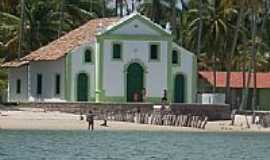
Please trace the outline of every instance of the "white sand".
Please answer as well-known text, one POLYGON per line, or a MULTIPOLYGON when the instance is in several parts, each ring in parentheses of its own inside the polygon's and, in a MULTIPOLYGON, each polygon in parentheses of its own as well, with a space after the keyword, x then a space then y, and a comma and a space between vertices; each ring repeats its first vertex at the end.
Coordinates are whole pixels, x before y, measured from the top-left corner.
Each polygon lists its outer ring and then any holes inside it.
MULTIPOLYGON (((25 108, 18 111, 6 111, 0 110, 0 129, 25 129, 54 130, 87 130, 87 124, 85 120, 81 121, 79 115, 70 114, 58 112, 45 112, 40 109, 35 109, 25 108)), ((192 128, 183 127, 161 126, 145 124, 139 124, 124 122, 109 121, 108 124, 109 127, 103 127, 99 125, 103 122, 101 121, 95 121, 95 130, 123 130, 154 131, 171 131, 194 132, 270 132, 270 128, 266 128, 266 129, 256 125, 252 125, 250 129, 246 127, 246 123, 243 119, 243 117, 237 117, 236 126, 230 126, 231 121, 208 122, 205 130, 192 128)))

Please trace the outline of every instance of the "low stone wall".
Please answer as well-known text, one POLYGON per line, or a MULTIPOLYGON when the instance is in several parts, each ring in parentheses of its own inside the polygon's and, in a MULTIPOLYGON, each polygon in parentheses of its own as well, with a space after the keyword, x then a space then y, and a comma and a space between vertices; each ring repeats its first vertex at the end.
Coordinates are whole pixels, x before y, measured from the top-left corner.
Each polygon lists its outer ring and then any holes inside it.
POLYGON ((190 114, 196 116, 207 116, 209 120, 227 120, 231 119, 231 113, 230 106, 228 105, 210 104, 171 104, 170 109, 171 107, 172 112, 176 114, 182 114, 186 115, 190 114))
MULTIPOLYGON (((42 108, 46 111, 57 111, 80 114, 81 112, 86 113, 90 110, 97 113, 114 112, 136 112, 140 111, 142 113, 152 113, 154 104, 146 103, 124 103, 120 104, 112 103, 114 104, 106 103, 20 103, 16 104, 6 104, 1 107, 21 107, 38 108, 42 108)), ((203 116, 207 116, 209 120, 226 120, 230 119, 230 115, 231 113, 229 105, 214 105, 194 104, 170 104, 170 112, 176 115, 186 115, 203 116)))
POLYGON ((111 103, 21 103, 16 106, 21 107, 40 108, 42 108, 47 111, 59 111, 73 113, 86 113, 90 110, 94 112, 122 112, 133 111, 135 112, 139 110, 142 112, 146 113, 148 112, 152 112, 153 108, 153 104, 149 104, 145 103, 142 104, 138 103, 126 103, 121 104, 115 103, 109 104, 111 103))

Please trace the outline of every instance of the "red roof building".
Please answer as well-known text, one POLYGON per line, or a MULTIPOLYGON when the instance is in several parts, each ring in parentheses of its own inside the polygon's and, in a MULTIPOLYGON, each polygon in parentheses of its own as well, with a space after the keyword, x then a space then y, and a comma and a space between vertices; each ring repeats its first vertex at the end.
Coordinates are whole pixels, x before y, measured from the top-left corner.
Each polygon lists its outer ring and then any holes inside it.
MULTIPOLYGON (((242 72, 231 72, 230 85, 231 88, 236 88, 240 89, 243 88, 244 81, 244 79, 247 85, 248 76, 248 73, 245 74, 245 80, 242 72)), ((257 74, 257 88, 266 89, 266 88, 270 88, 270 72, 264 73, 260 73, 262 72, 258 73, 257 74)), ((225 72, 216 72, 217 76, 216 81, 216 87, 221 88, 225 88, 226 86, 226 81, 227 73, 225 72)), ((214 76, 212 71, 201 71, 198 73, 200 79, 203 79, 210 83, 212 85, 214 85, 214 76)), ((252 74, 250 86, 250 88, 253 88, 253 77, 254 75, 252 74)))
MULTIPOLYGON (((256 84, 257 88, 257 109, 264 110, 270 110, 270 72, 268 73, 263 73, 259 72, 261 73, 257 73, 257 80, 256 84)), ((238 107, 239 107, 242 98, 243 92, 243 86, 245 80, 245 84, 247 84, 248 78, 248 73, 245 74, 245 79, 242 77, 244 77, 242 72, 231 72, 230 83, 231 91, 232 105, 238 107)), ((214 76, 212 71, 202 71, 198 72, 198 93, 212 93, 212 88, 214 85, 214 76)), ((227 73, 225 72, 216 72, 216 93, 220 93, 225 94, 226 82, 227 73)), ((250 91, 248 93, 248 102, 247 102, 249 107, 252 102, 252 98, 251 97, 253 93, 254 92, 250 91)), ((253 77, 254 75, 252 73, 251 79, 250 88, 253 88, 253 77)))

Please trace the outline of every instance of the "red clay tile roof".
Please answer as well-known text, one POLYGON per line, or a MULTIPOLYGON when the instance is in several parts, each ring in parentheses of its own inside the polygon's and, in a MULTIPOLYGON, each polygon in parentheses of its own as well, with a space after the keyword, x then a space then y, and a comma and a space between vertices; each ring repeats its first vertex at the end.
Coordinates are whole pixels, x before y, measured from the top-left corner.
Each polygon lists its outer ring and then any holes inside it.
POLYGON ((119 18, 114 17, 116 18, 103 18, 91 20, 85 24, 54 41, 45 46, 40 48, 37 50, 32 52, 26 56, 22 58, 21 57, 21 61, 16 61, 8 62, 2 65, 2 67, 14 67, 22 63, 22 62, 29 61, 56 60, 64 56, 68 53, 73 49, 85 43, 95 41, 97 29, 104 29, 113 24, 119 21, 119 18))
POLYGON ((25 65, 29 63, 29 61, 24 61, 12 60, 14 61, 6 62, 2 65, 0 66, 3 67, 5 68, 6 67, 19 67, 25 65))
POLYGON ((76 29, 68 33, 62 37, 50 43, 46 46, 39 49, 31 53, 22 59, 25 60, 31 61, 48 60, 55 60, 60 58, 66 55, 68 52, 82 44, 89 42, 93 42, 94 41, 96 37, 95 36, 96 33, 98 28, 105 28, 111 25, 119 20, 119 18, 100 18, 102 19, 97 19, 91 20, 87 23, 76 29))
MULTIPOLYGON (((243 88, 243 76, 242 72, 231 72, 230 84, 231 88, 243 88)), ((262 88, 260 89, 266 88, 270 88, 270 72, 268 73, 257 73, 257 88, 262 88)), ((200 71, 199 73, 199 77, 206 80, 207 81, 212 85, 214 85, 214 79, 213 72, 209 71, 200 71)), ((226 72, 217 72, 217 77, 216 82, 217 82, 216 86, 222 88, 226 87, 226 72)), ((253 88, 253 75, 252 73, 252 78, 250 87, 253 88)), ((248 73, 246 73, 246 82, 247 84, 248 74, 248 73)))

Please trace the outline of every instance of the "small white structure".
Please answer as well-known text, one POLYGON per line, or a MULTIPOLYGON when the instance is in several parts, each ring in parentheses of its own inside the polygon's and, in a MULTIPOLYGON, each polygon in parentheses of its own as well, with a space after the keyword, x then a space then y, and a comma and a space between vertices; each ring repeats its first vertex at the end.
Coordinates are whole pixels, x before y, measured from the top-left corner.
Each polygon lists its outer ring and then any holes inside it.
POLYGON ((196 58, 194 54, 177 45, 172 39, 171 33, 154 23, 149 19, 137 13, 135 13, 121 19, 117 18, 109 18, 95 19, 72 31, 62 37, 18 60, 5 63, 1 67, 7 67, 9 75, 8 102, 27 102, 32 101, 37 102, 41 101, 56 102, 72 102, 81 101, 104 102, 125 102, 142 101, 143 99, 148 102, 159 103, 163 94, 163 90, 167 90, 167 98, 169 102, 186 103, 190 103, 194 102, 196 93, 196 77, 197 69, 196 58))
POLYGON ((204 94, 199 94, 198 97, 198 102, 202 104, 225 104, 225 94, 218 94, 202 93, 204 94))

